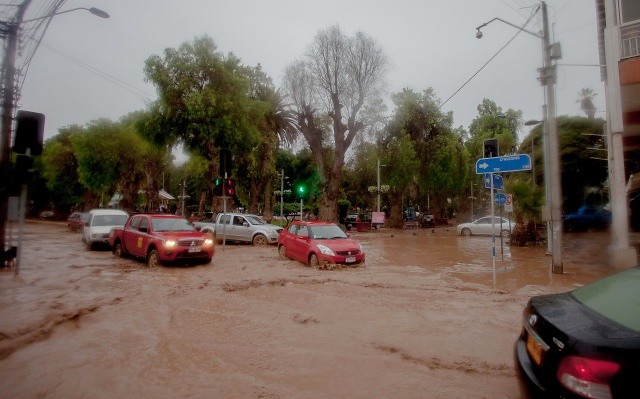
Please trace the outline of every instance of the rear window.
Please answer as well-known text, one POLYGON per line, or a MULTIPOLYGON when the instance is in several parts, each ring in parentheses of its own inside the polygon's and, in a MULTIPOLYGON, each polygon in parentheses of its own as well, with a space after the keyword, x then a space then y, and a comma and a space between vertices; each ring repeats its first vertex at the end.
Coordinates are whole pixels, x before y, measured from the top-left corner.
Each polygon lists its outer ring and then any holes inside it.
POLYGON ((586 306, 608 318, 637 332, 640 332, 640 293, 640 267, 633 267, 597 281, 577 289, 572 292, 572 296, 586 306))

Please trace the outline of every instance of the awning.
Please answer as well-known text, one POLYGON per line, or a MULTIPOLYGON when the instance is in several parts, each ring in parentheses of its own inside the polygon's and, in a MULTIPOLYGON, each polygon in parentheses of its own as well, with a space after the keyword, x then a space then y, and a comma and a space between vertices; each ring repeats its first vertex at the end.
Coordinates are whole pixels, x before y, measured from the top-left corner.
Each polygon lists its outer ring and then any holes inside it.
POLYGON ((159 190, 158 195, 161 199, 168 200, 175 200, 175 197, 174 197, 164 190, 159 190))

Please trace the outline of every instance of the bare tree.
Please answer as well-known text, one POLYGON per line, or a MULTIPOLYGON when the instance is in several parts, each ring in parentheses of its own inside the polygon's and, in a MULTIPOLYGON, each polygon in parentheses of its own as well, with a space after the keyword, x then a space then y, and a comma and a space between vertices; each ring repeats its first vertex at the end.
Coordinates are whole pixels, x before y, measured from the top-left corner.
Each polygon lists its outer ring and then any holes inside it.
POLYGON ((350 37, 343 34, 338 26, 333 26, 327 29, 319 31, 304 56, 287 67, 284 80, 285 91, 293 101, 300 130, 312 151, 322 186, 320 198, 319 217, 324 220, 337 220, 337 201, 342 179, 342 172, 346 153, 356 136, 363 132, 367 123, 363 120, 362 113, 363 108, 379 99, 390 63, 388 58, 378 43, 371 37, 361 32, 350 37))

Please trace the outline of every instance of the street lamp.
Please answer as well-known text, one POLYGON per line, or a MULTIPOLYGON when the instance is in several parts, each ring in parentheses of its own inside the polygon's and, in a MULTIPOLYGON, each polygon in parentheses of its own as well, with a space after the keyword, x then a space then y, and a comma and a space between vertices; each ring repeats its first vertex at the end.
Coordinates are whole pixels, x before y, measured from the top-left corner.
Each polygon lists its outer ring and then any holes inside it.
POLYGON ((547 207, 550 211, 552 251, 552 273, 563 274, 562 255, 562 242, 561 183, 560 160, 555 111, 555 89, 556 69, 551 60, 560 58, 559 45, 550 43, 547 9, 546 4, 543 0, 538 8, 542 10, 543 30, 541 34, 537 34, 499 18, 495 18, 477 27, 476 36, 479 40, 483 35, 480 29, 497 20, 530 34, 542 40, 543 44, 543 67, 539 69, 540 75, 539 79, 546 89, 546 120, 544 156, 545 166, 545 177, 550 183, 546 185, 547 195, 547 207))
MULTIPOLYGON (((16 58, 20 28, 23 23, 52 17, 59 14, 77 10, 75 9, 51 13, 45 16, 24 21, 24 16, 32 0, 24 0, 16 7, 16 12, 10 21, 0 21, 3 29, 1 33, 6 43, 1 73, 3 78, 2 85, 2 118, 0 134, 0 174, 2 178, 0 184, 0 254, 4 255, 5 247, 5 232, 7 217, 9 192, 12 173, 10 165, 10 156, 11 134, 15 102, 18 97, 17 84, 16 58)), ((107 13, 96 8, 85 9, 93 14, 103 18, 110 17, 107 13)), ((37 44, 32 52, 37 49, 37 44)))
POLYGON ((22 21, 22 23, 25 23, 34 21, 49 18, 58 15, 78 10, 86 10, 95 15, 99 17, 107 19, 111 16, 106 12, 97 8, 93 7, 89 8, 81 7, 71 9, 57 12, 40 17, 22 21))

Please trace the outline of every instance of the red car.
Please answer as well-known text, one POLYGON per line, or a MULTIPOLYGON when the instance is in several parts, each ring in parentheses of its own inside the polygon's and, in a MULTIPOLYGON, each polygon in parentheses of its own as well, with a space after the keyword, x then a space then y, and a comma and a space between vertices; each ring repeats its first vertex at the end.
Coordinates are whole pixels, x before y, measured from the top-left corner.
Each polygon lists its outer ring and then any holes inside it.
POLYGON ((361 244, 349 238, 341 228, 334 223, 315 221, 294 221, 289 227, 281 232, 277 242, 279 254, 282 258, 289 258, 300 261, 311 267, 317 267, 322 266, 326 263, 346 265, 350 266, 361 264, 366 260, 361 244))
POLYGON ((127 255, 147 260, 149 267, 154 268, 163 263, 174 262, 194 262, 208 264, 211 260, 215 251, 212 239, 206 234, 195 230, 188 220, 178 216, 167 214, 133 214, 129 218, 124 227, 115 227, 110 230, 108 241, 113 250, 114 255, 118 258, 127 255))
POLYGON ((67 218, 67 225, 70 230, 75 232, 83 228, 84 225, 90 216, 89 213, 81 212, 74 212, 67 218))

